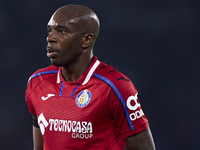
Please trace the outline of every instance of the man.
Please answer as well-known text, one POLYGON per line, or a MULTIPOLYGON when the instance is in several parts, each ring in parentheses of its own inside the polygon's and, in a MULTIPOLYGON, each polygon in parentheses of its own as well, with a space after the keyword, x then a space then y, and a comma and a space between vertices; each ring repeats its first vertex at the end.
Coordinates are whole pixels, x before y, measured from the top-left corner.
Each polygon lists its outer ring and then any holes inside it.
POLYGON ((28 85, 26 93, 26 98, 29 109, 33 117, 33 132, 34 150, 55 150, 82 149, 121 150, 125 148, 125 144, 129 149, 140 150, 155 150, 153 139, 149 127, 148 121, 143 112, 139 103, 137 90, 128 78, 110 66, 98 60, 93 54, 93 47, 99 32, 99 21, 97 15, 90 9, 84 6, 76 5, 67 5, 58 9, 53 15, 47 25, 48 34, 47 41, 47 56, 50 58, 52 65, 46 68, 36 71, 29 79, 28 85))

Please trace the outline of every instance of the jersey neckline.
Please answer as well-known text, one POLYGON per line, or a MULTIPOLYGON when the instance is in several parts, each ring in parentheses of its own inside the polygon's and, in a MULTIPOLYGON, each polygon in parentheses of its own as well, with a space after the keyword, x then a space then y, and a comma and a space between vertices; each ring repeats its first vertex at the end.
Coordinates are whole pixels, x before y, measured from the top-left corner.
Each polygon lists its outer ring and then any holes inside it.
POLYGON ((97 67, 99 66, 100 62, 97 58, 98 57, 94 56, 93 59, 92 63, 90 65, 82 75, 76 82, 67 82, 63 77, 62 74, 62 70, 60 66, 57 74, 57 82, 58 84, 64 82, 66 82, 70 84, 71 83, 71 84, 75 84, 86 85, 94 73, 97 67))

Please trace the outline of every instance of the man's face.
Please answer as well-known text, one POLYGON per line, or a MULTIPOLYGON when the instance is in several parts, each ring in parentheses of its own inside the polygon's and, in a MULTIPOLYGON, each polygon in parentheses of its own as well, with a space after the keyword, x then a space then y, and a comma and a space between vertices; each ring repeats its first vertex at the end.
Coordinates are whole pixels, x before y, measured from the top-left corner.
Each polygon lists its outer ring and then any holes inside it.
POLYGON ((70 16, 70 12, 68 16, 64 16, 62 12, 58 12, 53 15, 48 23, 47 28, 48 33, 47 40, 48 45, 47 46, 47 55, 50 59, 52 64, 56 66, 63 66, 68 67, 77 61, 79 57, 82 53, 81 38, 82 34, 80 30, 79 26, 80 25, 73 21, 75 20, 70 16))

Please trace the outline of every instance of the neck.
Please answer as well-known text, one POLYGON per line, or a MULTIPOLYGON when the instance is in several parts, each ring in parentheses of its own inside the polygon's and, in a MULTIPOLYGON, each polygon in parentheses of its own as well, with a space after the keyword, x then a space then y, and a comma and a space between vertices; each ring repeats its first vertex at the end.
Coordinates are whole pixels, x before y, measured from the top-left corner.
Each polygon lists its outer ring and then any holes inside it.
POLYGON ((92 62, 93 54, 91 53, 90 55, 83 57, 83 56, 79 59, 72 65, 68 67, 64 67, 63 65, 62 69, 62 74, 65 80, 69 82, 76 82, 82 75, 90 65, 92 62))

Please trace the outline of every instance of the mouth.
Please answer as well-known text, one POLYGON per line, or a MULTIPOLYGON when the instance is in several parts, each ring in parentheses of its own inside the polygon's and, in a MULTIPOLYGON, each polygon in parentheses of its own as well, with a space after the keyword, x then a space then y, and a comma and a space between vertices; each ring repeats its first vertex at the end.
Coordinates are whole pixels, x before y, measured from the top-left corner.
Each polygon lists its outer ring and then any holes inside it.
POLYGON ((47 57, 51 58, 55 57, 55 56, 58 52, 59 50, 53 47, 54 46, 47 45, 47 49, 46 47, 47 51, 47 57))

